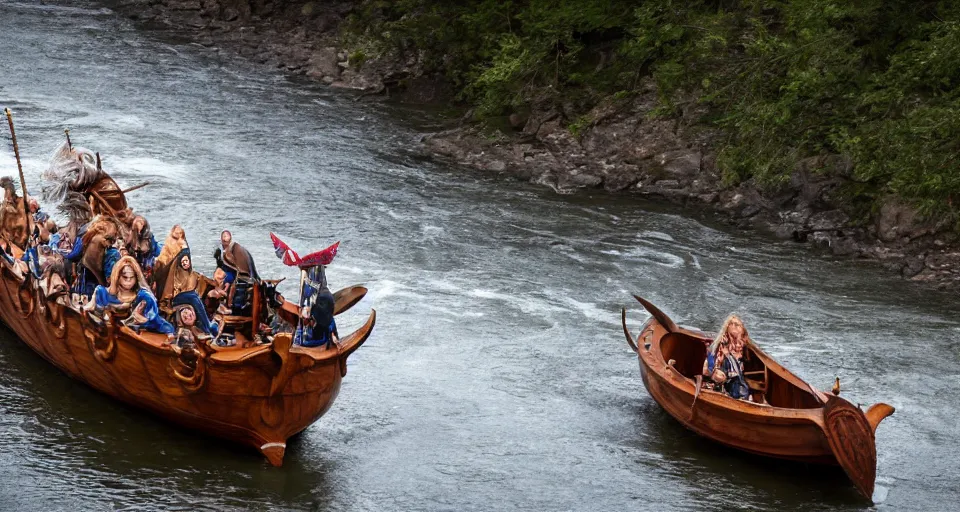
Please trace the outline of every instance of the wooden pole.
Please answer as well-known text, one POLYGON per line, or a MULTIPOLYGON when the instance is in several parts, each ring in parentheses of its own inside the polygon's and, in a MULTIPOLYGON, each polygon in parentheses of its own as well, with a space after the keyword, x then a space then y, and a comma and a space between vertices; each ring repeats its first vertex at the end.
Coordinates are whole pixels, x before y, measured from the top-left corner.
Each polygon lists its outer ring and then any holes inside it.
POLYGON ((28 196, 21 160, 12 117, 12 113, 9 108, 5 108, 5 113, 7 118, 13 144, 15 156, 17 162, 21 186, 21 190, 23 198, 23 206, 26 217, 25 219, 27 235, 27 244, 29 247, 29 242, 32 237, 30 230, 30 220, 31 216, 29 211, 28 196))
POLYGON ((149 181, 120 191, 124 194, 137 190, 146 186, 150 184, 151 183, 149 181))

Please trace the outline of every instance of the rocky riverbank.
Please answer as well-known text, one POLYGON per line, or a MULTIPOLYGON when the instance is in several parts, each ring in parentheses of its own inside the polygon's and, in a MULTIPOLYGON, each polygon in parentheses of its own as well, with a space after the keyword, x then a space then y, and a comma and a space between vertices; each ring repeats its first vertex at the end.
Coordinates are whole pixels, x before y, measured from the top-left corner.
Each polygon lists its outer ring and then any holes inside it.
MULTIPOLYGON (((646 83, 636 96, 601 103, 585 116, 574 117, 555 107, 536 108, 509 116, 498 131, 472 122, 470 114, 451 122, 451 129, 424 137, 422 150, 430 156, 466 166, 528 180, 567 194, 583 188, 602 188, 613 193, 632 193, 659 197, 692 207, 704 208, 739 226, 768 230, 780 237, 811 243, 838 256, 875 261, 909 279, 945 288, 960 287, 960 239, 951 227, 924 220, 911 208, 892 199, 869 217, 853 219, 844 207, 848 199, 838 192, 846 176, 852 176, 850 160, 837 154, 807 158, 798 164, 788 182, 773 190, 748 182, 732 185, 724 183, 716 164, 719 133, 689 120, 695 115, 682 115, 676 120, 649 115, 657 108, 655 84, 646 83)), ((257 63, 314 79, 329 86, 357 90, 360 97, 373 97, 413 103, 444 103, 452 100, 453 92, 441 78, 424 75, 417 58, 374 54, 359 41, 346 41, 340 29, 359 1, 272 3, 255 0, 122 0, 112 5, 117 12, 143 24, 176 29, 212 51, 236 53, 257 63)))

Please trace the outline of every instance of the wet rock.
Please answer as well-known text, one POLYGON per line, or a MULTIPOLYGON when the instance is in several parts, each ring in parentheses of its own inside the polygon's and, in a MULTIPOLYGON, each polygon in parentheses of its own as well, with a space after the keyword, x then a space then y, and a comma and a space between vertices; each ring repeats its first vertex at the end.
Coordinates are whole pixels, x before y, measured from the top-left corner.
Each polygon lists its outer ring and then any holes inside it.
POLYGON ((489 162, 486 166, 486 170, 497 172, 502 172, 506 170, 507 166, 506 162, 499 160, 494 160, 489 162))
POLYGON ((751 204, 753 205, 748 205, 742 210, 741 210, 739 215, 744 218, 749 218, 755 216, 760 213, 761 209, 759 205, 751 204))
POLYGON ((605 170, 604 187, 606 190, 614 192, 626 189, 634 185, 639 179, 639 170, 638 166, 629 164, 615 165, 613 168, 605 170))
POLYGON ((529 112, 515 112, 511 113, 508 119, 510 124, 514 128, 519 129, 523 129, 527 123, 529 119, 529 112))
POLYGON ((563 185, 574 186, 584 188, 592 188, 600 186, 604 181, 601 177, 585 173, 569 174, 563 182, 563 185))
POLYGON ((337 62, 337 49, 333 47, 327 47, 316 51, 309 57, 306 68, 306 76, 314 78, 320 78, 331 77, 335 80, 340 74, 340 69, 337 62))
POLYGON ((695 177, 700 173, 702 156, 699 151, 679 150, 661 154, 656 157, 657 162, 661 165, 664 172, 672 177, 677 177, 678 179, 695 177))
POLYGON ((818 156, 801 160, 797 165, 790 179, 787 194, 793 196, 798 204, 805 206, 811 206, 819 208, 829 208, 831 202, 828 198, 830 193, 840 184, 840 180, 829 175, 830 170, 835 168, 836 164, 828 157, 818 156))
POLYGON ((201 4, 199 0, 167 0, 165 6, 169 8, 174 10, 193 11, 198 11, 202 8, 201 4))
POLYGON ((925 259, 925 266, 931 270, 940 271, 952 269, 960 269, 960 252, 940 252, 928 255, 925 259))
POLYGON ((860 254, 860 246, 852 237, 833 237, 830 242, 830 249, 833 254, 837 256, 852 256, 860 254))
POLYGON ((877 220, 876 229, 877 236, 881 241, 890 242, 909 235, 917 230, 917 225, 918 217, 917 213, 913 208, 893 200, 888 200, 882 206, 877 220))
POLYGON ((924 258, 920 257, 916 258, 911 258, 906 260, 906 263, 901 270, 901 275, 906 278, 912 278, 916 276, 924 270, 926 264, 924 258))
POLYGON ((807 223, 810 229, 819 230, 830 230, 845 228, 849 220, 849 216, 840 209, 819 212, 811 216, 807 223))

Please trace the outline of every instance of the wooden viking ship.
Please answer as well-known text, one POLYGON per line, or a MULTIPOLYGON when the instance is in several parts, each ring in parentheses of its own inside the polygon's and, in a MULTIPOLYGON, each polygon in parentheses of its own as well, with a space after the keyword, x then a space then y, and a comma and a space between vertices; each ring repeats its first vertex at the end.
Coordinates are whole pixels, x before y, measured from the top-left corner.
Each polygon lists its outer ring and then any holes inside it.
MULTIPOLYGON (((28 225, 31 217, 25 201, 16 202, 12 183, 6 181, 4 208, 0 209, 0 242, 5 254, 0 259, 0 319, 35 351, 64 372, 102 392, 187 427, 257 448, 274 466, 282 465, 287 439, 311 425, 332 406, 347 370, 347 358, 366 341, 375 325, 377 311, 372 311, 363 326, 347 336, 318 347, 293 346, 293 334, 280 332, 264 342, 262 325, 268 321, 271 308, 289 326, 298 326, 300 308, 275 291, 277 281, 253 281, 249 307, 223 318, 221 329, 232 332, 237 345, 223 348, 213 343, 197 342, 194 347, 179 349, 168 343, 166 335, 131 329, 131 309, 109 309, 101 316, 91 314, 72 301, 63 276, 50 267, 37 278, 19 262, 30 239, 16 239, 17 226, 28 225)), ((66 129, 67 143, 59 151, 66 167, 52 175, 89 203, 89 212, 112 222, 133 221, 124 193, 147 184, 124 190, 102 169, 100 157, 96 153, 94 180, 84 185, 81 170, 93 166, 93 154, 75 152, 66 129)), ((353 286, 334 293, 334 316, 348 310, 366 295, 366 287, 353 286)), ((5 108, 23 191, 26 198, 26 186, 11 111, 5 108)), ((213 281, 201 278, 196 291, 201 297, 213 281)), ((98 271, 101 258, 95 258, 86 268, 98 271)), ((86 248, 105 244, 93 239, 86 248)))
POLYGON ((638 339, 632 336, 626 324, 626 309, 622 310, 623 329, 628 343, 638 356, 643 383, 654 400, 681 424, 700 435, 728 446, 756 454, 801 462, 839 465, 866 499, 872 499, 876 473, 875 431, 880 422, 895 411, 893 407, 883 403, 874 404, 865 412, 839 396, 838 385, 831 394, 819 391, 780 365, 750 341, 744 349, 744 374, 753 397, 763 398, 762 403, 733 399, 724 393, 702 388, 701 374, 712 337, 702 332, 679 327, 665 314, 646 300, 634 296, 652 316, 642 327, 638 339))
MULTIPOLYGON (((373 310, 362 327, 333 344, 311 348, 293 345, 291 333, 276 334, 272 343, 242 348, 197 344, 199 353, 178 352, 164 344, 165 335, 143 331, 138 333, 123 324, 123 314, 104 315, 101 322, 69 306, 65 295, 47 299, 36 280, 4 261, 0 287, 0 317, 27 345, 65 373, 113 397, 190 428, 257 448, 274 466, 282 465, 287 439, 308 427, 326 412, 336 398, 347 369, 347 359, 370 335, 377 317, 373 310)), ((356 304, 368 291, 360 285, 337 291, 335 314, 339 314, 356 304)), ((235 334, 241 346, 252 333, 244 324, 253 325, 252 319, 227 317, 226 321, 242 324, 235 334)), ((281 304, 278 312, 286 319, 296 321, 298 306, 279 297, 281 304)))

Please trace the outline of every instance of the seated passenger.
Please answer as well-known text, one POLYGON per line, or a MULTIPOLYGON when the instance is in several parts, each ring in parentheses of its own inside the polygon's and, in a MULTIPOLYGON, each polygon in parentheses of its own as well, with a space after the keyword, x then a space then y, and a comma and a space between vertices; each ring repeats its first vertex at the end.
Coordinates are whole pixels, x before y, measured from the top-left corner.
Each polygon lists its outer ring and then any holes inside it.
POLYGON ((133 248, 133 254, 144 271, 148 276, 152 273, 156 259, 161 253, 161 249, 159 245, 156 241, 149 224, 144 217, 138 215, 133 218, 131 225, 132 244, 128 244, 133 248))
POLYGON ((718 335, 708 349, 703 372, 704 376, 712 379, 715 384, 721 385, 726 394, 736 399, 749 399, 749 388, 745 380, 742 360, 744 347, 749 339, 746 329, 738 316, 730 315, 725 321, 718 335))
POLYGON ((231 314, 231 310, 224 305, 229 293, 229 283, 226 282, 226 275, 222 268, 217 268, 214 272, 213 278, 215 286, 209 287, 206 292, 204 298, 204 304, 207 315, 211 317, 217 314, 231 314))
POLYGON ((160 251, 160 253, 155 259, 155 263, 156 267, 165 266, 171 263, 182 250, 189 247, 185 237, 185 233, 183 229, 180 225, 174 225, 171 229, 160 251))
POLYGON ((156 300, 147 285, 141 270, 133 257, 125 256, 120 259, 113 268, 110 278, 109 288, 99 285, 95 288, 94 299, 84 306, 85 310, 90 311, 95 310, 102 311, 107 308, 132 308, 129 325, 136 330, 143 329, 172 336, 174 332, 174 327, 160 316, 156 300))
POLYGON ((294 336, 294 344, 309 347, 323 346, 331 342, 335 343, 339 341, 337 329, 334 317, 335 305, 335 299, 328 289, 323 266, 317 266, 304 270, 304 285, 301 291, 303 306, 300 312, 300 324, 294 336))
POLYGON ((231 283, 239 276, 254 280, 259 280, 259 278, 252 255, 244 248, 232 240, 232 235, 230 231, 224 230, 221 234, 221 247, 216 250, 214 254, 218 268, 222 268, 226 274, 226 282, 231 283))
POLYGON ((195 349, 197 342, 211 338, 197 324, 197 315, 192 305, 181 305, 175 309, 172 317, 176 330, 173 340, 169 340, 163 344, 166 345, 173 343, 178 347, 182 349, 195 349))
POLYGON ((36 198, 30 196, 28 200, 28 207, 33 219, 34 229, 33 233, 34 237, 42 243, 47 243, 51 234, 57 232, 57 227, 55 221, 45 212, 41 208, 36 198))
POLYGON ((161 304, 173 306, 190 305, 198 318, 199 328, 212 337, 217 334, 218 328, 216 323, 210 322, 203 304, 196 290, 199 283, 199 276, 193 269, 189 249, 185 248, 180 253, 169 271, 160 296, 161 304))
POLYGON ((161 295, 165 287, 165 283, 170 271, 173 267, 174 261, 183 249, 188 248, 184 230, 180 225, 174 225, 171 229, 169 234, 161 248, 160 253, 154 260, 153 272, 149 279, 153 286, 154 291, 161 295))
POLYGON ((294 344, 308 347, 315 347, 338 342, 339 338, 334 317, 334 303, 332 294, 322 294, 317 296, 313 304, 301 308, 301 327, 296 331, 294 344))

